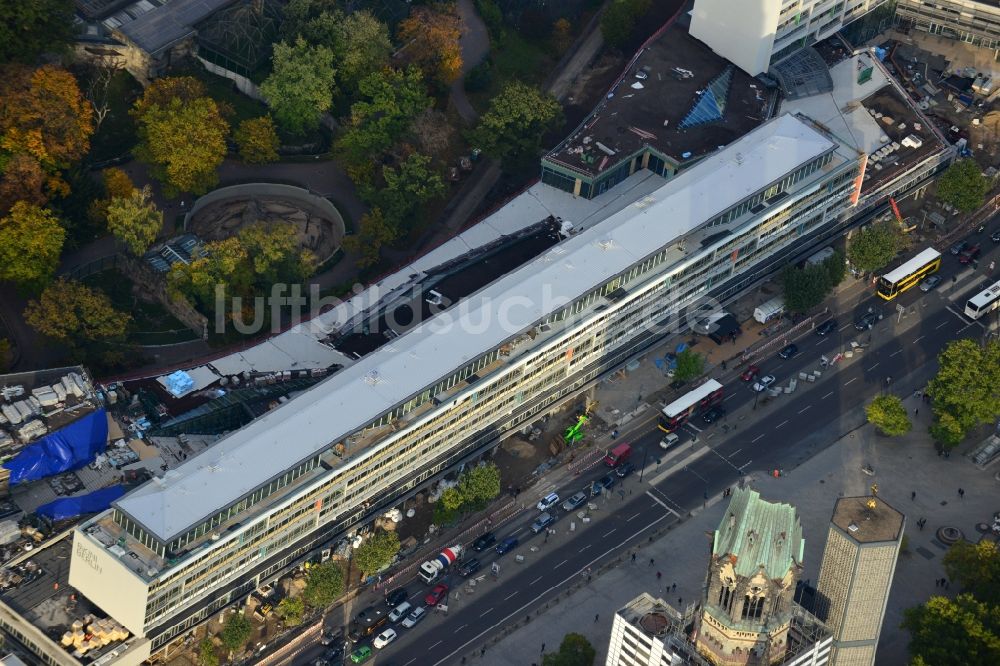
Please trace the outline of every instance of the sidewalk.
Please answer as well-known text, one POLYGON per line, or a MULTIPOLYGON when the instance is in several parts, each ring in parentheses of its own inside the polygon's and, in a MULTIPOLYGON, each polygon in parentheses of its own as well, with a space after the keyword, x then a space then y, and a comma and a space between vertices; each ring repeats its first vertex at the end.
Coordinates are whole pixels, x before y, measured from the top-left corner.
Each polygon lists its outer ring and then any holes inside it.
MULTIPOLYGON (((908 550, 900 556, 883 627, 878 656, 879 665, 902 666, 906 663, 908 635, 899 628, 903 609, 923 602, 938 591, 932 581, 944 575, 941 558, 946 549, 934 537, 939 526, 957 526, 970 540, 979 537, 974 526, 992 516, 997 487, 991 472, 978 470, 959 453, 976 446, 970 441, 948 460, 937 457, 926 431, 930 413, 919 414, 912 434, 894 440, 877 436, 869 425, 860 426, 781 478, 774 478, 761 469, 748 475, 749 483, 767 500, 793 503, 798 512, 805 536, 804 581, 817 581, 831 513, 837 497, 868 494, 871 483, 878 483, 880 498, 907 514, 908 550), (875 477, 866 476, 860 469, 868 463, 875 468, 875 477), (920 517, 928 518, 926 529, 920 531, 916 523, 920 517), (957 496, 958 486, 967 490, 964 501, 957 496), (910 492, 916 492, 916 501, 910 501, 910 492)), ((520 666, 540 662, 539 647, 544 643, 554 650, 567 632, 584 633, 597 650, 596 665, 605 661, 613 612, 644 591, 663 598, 672 605, 684 607, 700 600, 710 544, 707 535, 717 528, 727 504, 717 495, 700 511, 655 542, 637 551, 637 565, 628 564, 628 553, 622 553, 622 562, 572 592, 550 601, 527 625, 521 620, 506 630, 515 633, 487 646, 486 657, 480 661, 478 649, 466 656, 469 663, 520 666), (657 562, 655 569, 647 566, 651 556, 657 562), (655 577, 656 569, 664 574, 659 584, 655 577), (665 588, 676 583, 677 589, 667 594, 665 588)), ((924 385, 920 371, 900 380, 899 388, 924 385)), ((904 400, 911 409, 920 403, 912 397, 904 400)), ((863 411, 858 408, 852 417, 863 423, 863 411)), ((957 595, 957 585, 944 594, 957 595)))

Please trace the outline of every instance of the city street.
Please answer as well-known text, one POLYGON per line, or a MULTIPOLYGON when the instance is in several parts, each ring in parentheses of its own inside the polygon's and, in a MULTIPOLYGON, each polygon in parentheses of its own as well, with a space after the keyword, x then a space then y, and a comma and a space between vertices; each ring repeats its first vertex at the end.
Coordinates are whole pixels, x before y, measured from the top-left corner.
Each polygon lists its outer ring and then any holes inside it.
MULTIPOLYGON (((648 535, 678 521, 751 471, 792 469, 828 446, 852 427, 842 422, 842 415, 868 402, 877 392, 905 387, 905 395, 922 386, 933 371, 934 358, 948 341, 961 337, 982 338, 986 328, 959 315, 968 297, 980 290, 987 276, 961 264, 943 248, 937 248, 945 254, 940 273, 944 279, 938 290, 925 293, 915 288, 889 303, 865 291, 847 311, 836 313, 837 329, 823 338, 809 330, 795 340, 799 352, 785 361, 773 353, 755 362, 783 388, 793 377, 799 381, 794 393, 768 397, 767 392, 756 394, 739 378, 740 368, 712 375, 724 384, 726 417, 708 425, 697 415, 681 428, 682 442, 666 453, 658 447, 662 434, 656 426, 657 410, 649 410, 617 439, 631 443, 636 471, 591 501, 590 522, 583 522, 576 516, 587 504, 568 515, 559 506, 551 511, 558 517, 552 534, 533 535, 528 527, 538 514, 532 505, 553 489, 564 500, 610 471, 601 463, 562 488, 542 482, 519 498, 529 507, 517 520, 497 531, 498 540, 511 534, 521 541, 514 551, 498 558, 492 550, 476 555, 482 564, 472 594, 454 569, 442 579, 450 588, 446 612, 439 611, 412 630, 399 629, 396 641, 375 655, 380 665, 390 656, 397 666, 454 663, 510 620, 521 620, 535 605, 562 590, 572 579, 589 575, 599 564, 645 541, 648 535), (799 373, 819 370, 821 356, 831 360, 839 353, 851 349, 854 342, 863 349, 823 370, 814 383, 799 378, 799 373), (884 315, 871 329, 857 331, 854 323, 872 307, 884 315), (499 562, 499 575, 490 574, 491 562, 499 562)), ((419 606, 429 587, 417 579, 406 585, 412 603, 419 606)), ((986 233, 982 270, 999 254, 986 233)), ((301 652, 295 663, 305 663, 323 654, 318 646, 301 652)))

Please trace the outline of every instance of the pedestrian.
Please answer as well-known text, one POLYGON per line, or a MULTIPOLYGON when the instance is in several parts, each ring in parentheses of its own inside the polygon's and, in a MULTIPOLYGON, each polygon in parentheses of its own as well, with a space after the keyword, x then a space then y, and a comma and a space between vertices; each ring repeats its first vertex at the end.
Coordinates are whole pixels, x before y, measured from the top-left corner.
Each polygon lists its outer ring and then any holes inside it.
POLYGON ((595 618, 594 622, 597 623, 599 620, 599 614, 595 614, 595 618))
POLYGON ((662 575, 660 571, 656 572, 656 577, 658 581, 661 580, 662 575))
POLYGON ((916 492, 915 491, 911 491, 911 501, 915 501, 916 492))
POLYGON ((722 360, 721 365, 723 370, 727 370, 727 364, 725 360, 722 360))
POLYGON ((544 641, 541 645, 541 653, 544 653, 545 651, 545 645, 544 641))
POLYGON ((486 649, 487 648, 483 647, 481 649, 481 657, 485 655, 486 649))
POLYGON ((636 553, 633 552, 631 555, 631 562, 634 564, 636 560, 636 553))
POLYGON ((914 411, 914 415, 916 416, 919 412, 919 408, 915 408, 914 411))
POLYGON ((674 591, 676 590, 676 583, 673 583, 671 587, 671 590, 674 591))
POLYGON ((649 565, 650 567, 654 566, 654 559, 652 558, 651 557, 649 561, 649 565))
POLYGON ((683 605, 683 601, 681 597, 678 597, 678 605, 679 607, 683 605))
POLYGON ((936 587, 940 587, 941 581, 940 577, 939 579, 935 579, 935 585, 936 587))
POLYGON ((958 487, 958 493, 960 497, 960 498, 964 499, 964 495, 965 493, 964 489, 960 487, 959 489, 958 487))

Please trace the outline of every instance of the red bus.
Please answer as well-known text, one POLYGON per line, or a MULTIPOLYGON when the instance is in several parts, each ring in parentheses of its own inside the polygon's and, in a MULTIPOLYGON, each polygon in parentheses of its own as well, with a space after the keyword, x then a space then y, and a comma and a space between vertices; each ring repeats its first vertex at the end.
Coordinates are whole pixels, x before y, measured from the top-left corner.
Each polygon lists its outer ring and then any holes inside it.
POLYGON ((709 379, 708 381, 679 398, 663 409, 658 424, 659 428, 665 432, 672 432, 682 425, 692 414, 722 402, 723 396, 723 387, 717 380, 709 379))

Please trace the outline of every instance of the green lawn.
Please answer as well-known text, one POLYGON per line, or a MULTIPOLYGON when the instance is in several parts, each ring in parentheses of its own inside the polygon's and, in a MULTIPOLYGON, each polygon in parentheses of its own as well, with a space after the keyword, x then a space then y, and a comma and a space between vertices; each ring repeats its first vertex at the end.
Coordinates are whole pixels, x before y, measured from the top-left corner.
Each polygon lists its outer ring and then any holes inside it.
POLYGON ((194 333, 157 303, 149 303, 135 297, 132 293, 132 282, 117 269, 109 269, 84 278, 81 282, 93 288, 99 289, 107 295, 117 309, 127 312, 133 317, 129 332, 129 341, 142 345, 168 344, 198 339, 194 333))

